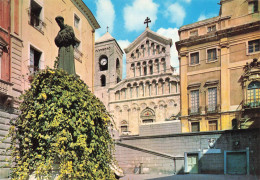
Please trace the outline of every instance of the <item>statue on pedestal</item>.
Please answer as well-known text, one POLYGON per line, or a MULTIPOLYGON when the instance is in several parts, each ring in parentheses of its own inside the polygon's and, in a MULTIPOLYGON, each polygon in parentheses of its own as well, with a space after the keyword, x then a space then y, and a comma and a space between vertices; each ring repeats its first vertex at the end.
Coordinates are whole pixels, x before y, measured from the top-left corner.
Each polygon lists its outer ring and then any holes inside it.
POLYGON ((76 75, 75 71, 74 52, 74 47, 76 43, 75 36, 74 32, 72 27, 64 24, 64 18, 60 16, 57 16, 55 19, 60 28, 60 30, 57 35, 55 39, 55 43, 58 48, 59 46, 58 61, 58 68, 60 68, 66 71, 67 73, 76 75))

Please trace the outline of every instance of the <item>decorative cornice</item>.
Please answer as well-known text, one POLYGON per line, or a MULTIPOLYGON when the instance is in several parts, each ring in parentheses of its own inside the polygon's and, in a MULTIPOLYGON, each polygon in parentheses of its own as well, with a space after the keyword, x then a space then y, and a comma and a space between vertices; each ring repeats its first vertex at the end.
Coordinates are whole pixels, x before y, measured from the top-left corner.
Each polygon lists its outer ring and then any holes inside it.
MULTIPOLYGON (((193 37, 179 41, 175 42, 177 50, 179 51, 182 46, 186 46, 187 47, 199 44, 208 43, 212 41, 217 41, 221 39, 221 38, 230 37, 237 35, 251 32, 255 31, 259 31, 260 27, 260 20, 258 21, 241 25, 229 28, 222 30, 216 31, 215 33, 211 33, 199 36, 193 37)), ((227 43, 223 43, 220 45, 227 47, 228 47, 228 45, 227 43)))
POLYGON ((100 27, 100 25, 99 24, 90 10, 82 0, 71 0, 74 4, 81 12, 86 18, 89 22, 91 26, 94 30, 97 29, 101 28, 100 27))

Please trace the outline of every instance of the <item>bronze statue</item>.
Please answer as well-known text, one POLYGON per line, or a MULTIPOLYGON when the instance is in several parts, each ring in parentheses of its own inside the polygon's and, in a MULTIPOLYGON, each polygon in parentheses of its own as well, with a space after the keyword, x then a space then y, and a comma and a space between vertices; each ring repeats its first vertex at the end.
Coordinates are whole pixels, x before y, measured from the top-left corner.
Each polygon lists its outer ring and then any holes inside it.
POLYGON ((58 61, 58 68, 61 68, 70 74, 76 74, 75 72, 74 53, 74 47, 76 42, 75 37, 75 35, 72 27, 64 24, 64 18, 60 16, 57 16, 55 19, 60 28, 60 30, 58 33, 58 34, 55 39, 55 43, 58 48, 59 46, 58 61))

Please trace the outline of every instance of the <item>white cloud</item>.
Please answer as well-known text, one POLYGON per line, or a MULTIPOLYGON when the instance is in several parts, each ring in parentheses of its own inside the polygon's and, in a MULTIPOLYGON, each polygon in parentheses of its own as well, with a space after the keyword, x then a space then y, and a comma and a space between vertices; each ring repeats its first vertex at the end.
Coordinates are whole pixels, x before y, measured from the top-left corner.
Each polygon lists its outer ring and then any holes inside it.
POLYGON ((164 15, 165 17, 169 18, 169 21, 176 24, 178 27, 182 25, 185 17, 186 15, 184 8, 178 3, 174 3, 169 6, 168 7, 165 12, 164 15))
POLYGON ((197 21, 201 21, 209 18, 217 16, 216 14, 210 14, 204 15, 206 14, 200 14, 200 15, 197 21))
MULTIPOLYGON (((119 40, 117 41, 122 50, 124 51, 125 48, 128 47, 129 43, 130 44, 129 40, 119 40)), ((126 56, 124 52, 123 57, 123 68, 122 77, 123 75, 122 79, 124 79, 126 76, 126 56)))
POLYGON ((97 31, 101 34, 103 34, 107 31, 106 27, 108 26, 109 28, 109 32, 112 33, 113 31, 114 22, 115 18, 115 12, 114 7, 111 1, 112 0, 97 0, 96 4, 97 8, 97 20, 101 27, 102 28, 97 31))
POLYGON ((149 17, 151 20, 151 24, 148 25, 151 27, 154 25, 157 19, 157 13, 159 5, 153 2, 153 0, 134 0, 133 4, 130 6, 131 5, 127 5, 124 9, 124 14, 125 28, 129 31, 137 31, 144 30, 145 28, 144 21, 146 17, 149 17))
POLYGON ((205 15, 203 14, 201 14, 198 19, 198 21, 201 21, 207 19, 205 15))
POLYGON ((95 41, 101 37, 99 32, 97 31, 95 31, 95 41))
POLYGON ((158 29, 157 33, 168 38, 171 38, 172 39, 171 56, 171 66, 175 67, 177 71, 178 72, 179 72, 179 68, 178 68, 179 66, 178 53, 176 49, 175 42, 178 41, 179 41, 178 29, 176 28, 169 28, 167 29, 162 28, 158 29))
POLYGON ((122 50, 123 50, 130 44, 129 40, 117 40, 118 43, 122 50))

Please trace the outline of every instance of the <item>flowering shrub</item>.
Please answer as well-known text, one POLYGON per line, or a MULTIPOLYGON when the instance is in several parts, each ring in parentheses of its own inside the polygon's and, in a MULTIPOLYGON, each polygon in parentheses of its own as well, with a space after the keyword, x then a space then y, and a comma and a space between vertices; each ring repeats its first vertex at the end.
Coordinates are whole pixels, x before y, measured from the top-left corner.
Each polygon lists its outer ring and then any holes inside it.
POLYGON ((11 122, 11 127, 9 133, 12 138, 12 143, 11 147, 12 153, 12 179, 27 179, 33 172, 37 178, 51 179, 55 164, 57 167, 59 179, 114 179, 114 174, 109 167, 113 160, 112 156, 113 142, 108 131, 107 126, 110 121, 108 114, 102 102, 89 91, 85 83, 74 75, 68 75, 64 70, 47 68, 35 75, 31 87, 22 97, 23 101, 20 107, 21 114, 15 121, 11 122))

